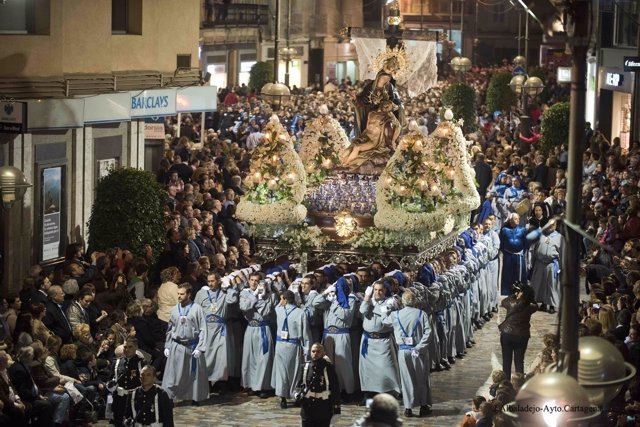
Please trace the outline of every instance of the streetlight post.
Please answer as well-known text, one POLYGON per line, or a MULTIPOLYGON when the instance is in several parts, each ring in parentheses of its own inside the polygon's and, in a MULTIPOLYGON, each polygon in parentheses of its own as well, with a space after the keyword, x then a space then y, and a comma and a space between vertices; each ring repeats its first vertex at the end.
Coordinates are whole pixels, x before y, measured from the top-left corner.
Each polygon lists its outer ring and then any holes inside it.
MULTIPOLYGON (((586 59, 588 48, 590 0, 572 0, 568 5, 566 29, 570 29, 568 44, 572 52, 572 65, 568 159, 567 201, 566 221, 571 224, 579 224, 581 220, 582 142, 584 138, 584 117, 586 97, 586 59)), ((558 366, 559 370, 577 379, 579 354, 578 345, 578 335, 579 273, 580 235, 570 228, 567 232, 561 273, 562 299, 561 347, 558 366)))
POLYGON ((455 57, 449 62, 451 67, 457 74, 459 82, 464 80, 464 75, 472 66, 471 60, 465 57, 455 57))
POLYGON ((275 9, 275 26, 274 49, 274 83, 277 83, 279 79, 279 44, 280 22, 280 6, 281 0, 276 0, 275 9))

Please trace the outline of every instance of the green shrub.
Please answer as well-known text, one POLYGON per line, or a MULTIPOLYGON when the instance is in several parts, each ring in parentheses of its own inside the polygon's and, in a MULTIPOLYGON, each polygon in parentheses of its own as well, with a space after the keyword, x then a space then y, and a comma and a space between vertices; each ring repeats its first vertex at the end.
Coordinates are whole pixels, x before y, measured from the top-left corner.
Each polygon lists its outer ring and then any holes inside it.
POLYGON ((559 146, 564 143, 568 143, 569 137, 569 127, 570 105, 568 102, 560 102, 551 106, 544 114, 542 119, 541 140, 541 147, 544 153, 549 153, 554 147, 559 146))
POLYGON ((468 84, 461 82, 456 82, 444 90, 442 96, 442 102, 443 106, 450 106, 454 114, 455 121, 462 118, 464 122, 462 128, 464 135, 473 132, 477 129, 477 103, 475 91, 468 84))
POLYGON ((273 82, 273 65, 266 62, 261 61, 255 63, 251 68, 250 72, 249 87, 250 89, 254 89, 259 92, 266 83, 273 82))
POLYGON ((163 207, 166 200, 166 195, 151 172, 128 168, 113 169, 108 175, 99 180, 96 189, 96 195, 88 225, 89 229, 89 248, 93 251, 103 251, 109 248, 117 247, 127 249, 140 256, 145 255, 144 247, 148 243, 153 250, 154 256, 158 256, 163 248, 165 232, 163 207))
POLYGON ((512 77, 511 73, 507 72, 494 74, 490 81, 487 89, 486 104, 490 112, 492 113, 496 111, 509 111, 512 105, 517 105, 517 96, 508 85, 512 77))

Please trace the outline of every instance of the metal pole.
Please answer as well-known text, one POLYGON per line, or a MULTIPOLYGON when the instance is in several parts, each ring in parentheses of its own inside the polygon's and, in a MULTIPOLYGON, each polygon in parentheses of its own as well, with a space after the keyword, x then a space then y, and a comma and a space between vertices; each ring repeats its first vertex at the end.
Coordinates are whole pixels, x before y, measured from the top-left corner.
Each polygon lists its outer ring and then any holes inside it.
POLYGON ((460 23, 461 41, 460 52, 461 56, 464 56, 463 51, 464 53, 464 0, 461 0, 460 3, 461 8, 460 15, 460 23))
POLYGON ((473 60, 476 65, 478 64, 478 47, 479 43, 478 36, 478 17, 479 13, 478 6, 478 1, 475 1, 475 13, 474 34, 474 38, 472 46, 473 46, 473 60))
MULTIPOLYGON (((581 0, 572 0, 570 6, 571 10, 568 16, 568 25, 575 25, 575 31, 569 42, 572 52, 572 74, 570 104, 569 145, 567 195, 566 199, 567 205, 566 218, 569 223, 580 224, 581 218, 581 198, 582 158, 584 133, 586 90, 586 60, 588 44, 589 1, 581 0)), ((578 345, 578 332, 579 315, 578 311, 579 299, 579 261, 581 238, 576 232, 566 227, 564 255, 561 275, 562 295, 561 345, 559 363, 559 370, 577 379, 577 373, 579 356, 578 345)))
MULTIPOLYGON (((518 38, 517 36, 518 44, 518 56, 522 55, 521 54, 521 49, 522 29, 522 12, 518 10, 518 38)), ((476 2, 476 6, 477 8, 477 4, 476 2)))
POLYGON ((280 22, 280 6, 281 0, 276 0, 275 17, 275 26, 274 49, 274 83, 278 83, 279 78, 278 73, 279 75, 279 44, 280 22))
MULTIPOLYGON (((640 71, 634 71, 634 88, 632 97, 631 114, 630 143, 630 148, 633 144, 633 142, 640 139, 640 71)), ((638 50, 637 54, 640 58, 640 24, 637 31, 637 40, 636 42, 638 50)))
POLYGON ((528 56, 529 30, 529 14, 525 12, 525 39, 524 56, 526 60, 525 65, 525 69, 529 68, 528 67, 528 56))
POLYGON ((455 0, 450 0, 450 7, 449 26, 449 39, 452 40, 453 19, 453 1, 455 0))
POLYGON ((290 31, 291 9, 291 0, 287 0, 287 11, 286 34, 286 43, 287 53, 285 56, 286 63, 285 68, 285 85, 289 87, 290 69, 290 50, 289 52, 290 44, 290 31))

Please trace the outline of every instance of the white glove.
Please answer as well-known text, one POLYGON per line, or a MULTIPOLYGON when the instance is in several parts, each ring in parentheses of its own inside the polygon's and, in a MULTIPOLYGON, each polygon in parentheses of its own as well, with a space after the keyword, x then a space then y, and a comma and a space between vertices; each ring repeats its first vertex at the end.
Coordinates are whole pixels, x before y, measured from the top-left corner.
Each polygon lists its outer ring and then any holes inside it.
POLYGON ((331 302, 335 301, 337 299, 337 295, 333 292, 330 293, 326 295, 326 300, 330 301, 331 302))
POLYGON ((389 313, 390 312, 389 307, 385 305, 381 305, 380 309, 381 311, 382 316, 384 316, 386 317, 389 313))
POLYGON ((366 290, 364 295, 365 299, 370 299, 373 293, 373 288, 372 286, 368 286, 366 290))
POLYGON ((168 348, 165 348, 164 351, 164 355, 165 357, 169 357, 170 352, 168 348))
POLYGON ((249 267, 250 268, 255 272, 260 271, 261 267, 259 264, 254 264, 249 267))
POLYGON ((231 285, 229 279, 225 277, 226 278, 221 279, 221 289, 223 290, 227 290, 231 285))
POLYGON ((327 295, 333 292, 334 293, 336 292, 336 288, 335 285, 329 285, 325 290, 322 295, 327 295))
POLYGON ((412 349, 411 352, 411 356, 414 358, 418 358, 419 356, 419 351, 415 349, 412 349))
POLYGON ((266 292, 264 291, 258 294, 258 296, 259 298, 264 300, 266 297, 266 292))
POLYGON ((192 353, 192 357, 198 359, 201 354, 202 353, 198 350, 194 350, 192 353))

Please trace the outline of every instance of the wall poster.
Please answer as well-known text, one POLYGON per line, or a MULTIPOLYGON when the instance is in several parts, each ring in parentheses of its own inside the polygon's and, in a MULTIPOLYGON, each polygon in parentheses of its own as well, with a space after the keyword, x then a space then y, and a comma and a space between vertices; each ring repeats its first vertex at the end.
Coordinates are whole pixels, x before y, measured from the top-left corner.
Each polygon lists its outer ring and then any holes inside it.
POLYGON ((40 191, 38 211, 40 215, 39 227, 40 243, 40 249, 39 258, 41 262, 53 262, 59 259, 63 256, 62 252, 66 243, 66 222, 65 187, 65 181, 66 165, 58 163, 50 164, 44 165, 40 165, 39 169, 40 191))

